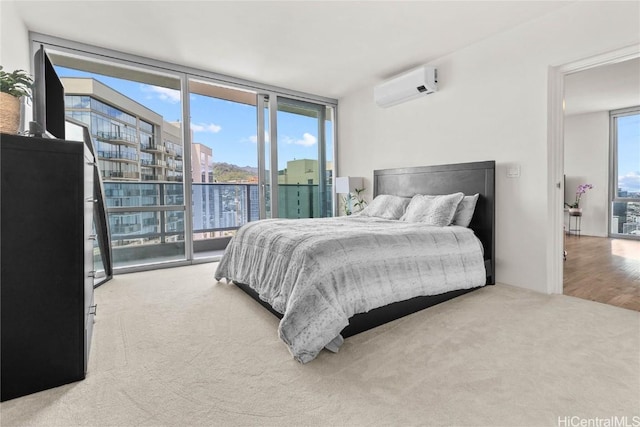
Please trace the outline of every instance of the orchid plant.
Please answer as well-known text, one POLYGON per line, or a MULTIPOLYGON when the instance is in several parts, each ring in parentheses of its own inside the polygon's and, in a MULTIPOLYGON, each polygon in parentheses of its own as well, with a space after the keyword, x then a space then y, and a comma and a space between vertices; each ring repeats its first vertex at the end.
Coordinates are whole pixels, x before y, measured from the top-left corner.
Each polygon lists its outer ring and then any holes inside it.
POLYGON ((590 189, 594 188, 592 184, 581 184, 577 186, 575 203, 570 204, 565 202, 565 205, 569 208, 579 208, 582 195, 589 189, 590 189))

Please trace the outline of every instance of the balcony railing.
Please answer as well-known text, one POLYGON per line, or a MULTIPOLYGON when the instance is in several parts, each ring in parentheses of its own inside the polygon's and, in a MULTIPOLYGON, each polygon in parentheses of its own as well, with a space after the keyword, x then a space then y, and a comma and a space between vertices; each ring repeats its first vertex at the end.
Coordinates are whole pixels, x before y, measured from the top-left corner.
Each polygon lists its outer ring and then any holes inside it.
POLYGON ((109 142, 113 144, 122 144, 134 146, 139 145, 135 137, 131 135, 114 132, 97 132, 96 135, 99 140, 103 140, 109 142))
POLYGON ((105 180, 113 179, 132 180, 137 180, 140 178, 140 174, 137 172, 125 172, 117 171, 103 170, 102 175, 105 180))
POLYGON ((158 152, 163 153, 167 152, 167 150, 165 146, 161 144, 145 143, 141 143, 140 146, 141 150, 151 152, 158 152))
POLYGON ((131 225, 110 225, 110 232, 114 235, 128 235, 132 234, 139 233, 141 229, 141 224, 133 224, 131 225))
POLYGON ((141 163, 143 166, 160 167, 166 167, 166 161, 155 159, 141 159, 141 163))
MULTIPOLYGON (((193 222, 194 233, 212 232, 232 230, 236 229, 248 222, 259 219, 260 204, 258 194, 258 184, 253 184, 192 183, 193 222)), ((278 198, 279 216, 285 218, 312 218, 332 215, 331 204, 331 186, 326 187, 325 207, 321 206, 318 191, 318 185, 280 184, 278 198)), ((267 197, 269 197, 269 192, 267 187, 267 197)))
POLYGON ((222 231, 236 229, 248 222, 259 219, 259 209, 258 188, 257 184, 231 184, 209 183, 192 183, 193 224, 194 233, 222 231))
POLYGON ((166 180, 166 176, 165 175, 151 174, 143 174, 142 173, 141 178, 143 181, 164 181, 166 180))
MULTIPOLYGON (((158 182, 127 182, 106 180, 104 186, 116 265, 127 265, 137 261, 144 262, 169 254, 171 257, 184 256, 184 217, 186 210, 182 183, 158 182)), ((192 215, 194 239, 210 237, 214 234, 219 236, 237 229, 248 222, 259 219, 260 204, 257 184, 192 183, 192 215)), ((279 185, 279 212, 281 217, 297 218, 327 216, 331 214, 330 209, 320 213, 318 185, 279 185)), ((327 187, 327 195, 331 194, 331 188, 327 187)))
POLYGON ((138 159, 137 153, 132 153, 113 151, 102 151, 98 150, 98 156, 100 159, 111 160, 111 161, 116 160, 137 163, 138 159))

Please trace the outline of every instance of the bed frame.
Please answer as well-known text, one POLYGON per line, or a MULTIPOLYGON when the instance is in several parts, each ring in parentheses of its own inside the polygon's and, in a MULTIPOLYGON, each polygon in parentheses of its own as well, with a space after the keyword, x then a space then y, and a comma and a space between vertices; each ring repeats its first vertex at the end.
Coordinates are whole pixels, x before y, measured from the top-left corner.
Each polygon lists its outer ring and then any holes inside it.
MULTIPOLYGON (((491 285, 495 284, 495 234, 494 230, 495 220, 495 161, 478 162, 431 166, 378 170, 374 170, 373 183, 374 197, 380 194, 387 194, 410 197, 416 194, 425 194, 438 195, 462 192, 468 195, 480 193, 470 227, 483 244, 487 280, 486 284, 491 285)), ((479 288, 473 288, 453 291, 438 295, 417 297, 407 300, 394 303, 355 315, 349 319, 349 325, 342 330, 341 335, 346 338, 467 293, 479 288)), ((283 318, 281 314, 272 309, 270 305, 260 299, 257 293, 247 285, 236 283, 237 286, 279 318, 283 318)))

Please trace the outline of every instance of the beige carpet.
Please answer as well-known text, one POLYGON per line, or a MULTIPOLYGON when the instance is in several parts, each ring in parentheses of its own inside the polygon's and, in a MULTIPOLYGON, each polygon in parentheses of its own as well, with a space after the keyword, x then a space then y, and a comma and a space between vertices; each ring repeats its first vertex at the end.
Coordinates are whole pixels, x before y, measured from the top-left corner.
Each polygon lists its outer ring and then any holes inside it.
POLYGON ((294 361, 277 336, 277 319, 232 285, 214 282, 214 263, 194 266, 118 276, 95 291, 98 308, 88 374, 86 380, 0 404, 1 426, 73 426, 338 425, 398 425, 551 426, 581 420, 640 417, 640 313, 565 296, 547 296, 504 285, 491 286, 348 339, 337 355, 325 351, 312 363, 303 366, 294 361))

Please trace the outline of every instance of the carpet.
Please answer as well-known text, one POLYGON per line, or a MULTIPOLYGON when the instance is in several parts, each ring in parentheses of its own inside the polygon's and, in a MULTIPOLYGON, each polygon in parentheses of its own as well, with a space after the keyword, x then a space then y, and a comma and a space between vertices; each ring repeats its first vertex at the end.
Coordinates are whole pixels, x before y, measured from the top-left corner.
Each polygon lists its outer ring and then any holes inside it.
POLYGON ((176 426, 293 425, 356 426, 365 425, 572 426, 571 422, 596 419, 640 420, 640 313, 563 295, 545 295, 502 284, 487 287, 347 339, 337 355, 326 351, 306 366, 295 362, 277 335, 278 319, 234 286, 214 281, 215 263, 121 275, 95 290, 98 307, 87 377, 82 381, 0 403, 1 426, 176 426))

